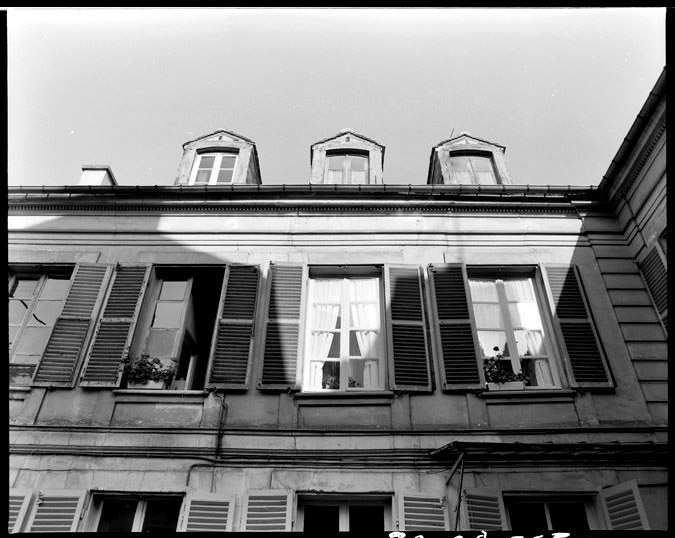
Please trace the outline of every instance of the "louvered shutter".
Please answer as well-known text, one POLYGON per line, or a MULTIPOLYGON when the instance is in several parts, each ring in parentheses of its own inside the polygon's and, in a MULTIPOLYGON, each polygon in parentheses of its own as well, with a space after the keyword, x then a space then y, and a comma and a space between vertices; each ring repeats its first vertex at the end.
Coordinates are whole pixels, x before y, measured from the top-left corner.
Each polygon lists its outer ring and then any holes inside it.
POLYGON ((580 280, 575 266, 567 265, 546 265, 542 267, 546 277, 550 302, 554 318, 559 326, 566 353, 574 379, 572 385, 587 388, 612 386, 607 366, 592 323, 583 293, 580 280))
POLYGON ((278 532, 291 531, 292 511, 292 493, 287 491, 264 491, 266 492, 251 493, 247 494, 246 499, 244 513, 244 520, 241 531, 249 532, 274 531, 278 532))
POLYGON ((431 391, 431 378, 428 354, 428 346, 420 268, 416 266, 406 266, 390 265, 385 267, 385 287, 387 299, 386 315, 388 324, 388 348, 390 387, 396 390, 413 391, 431 391))
POLYGON ((92 319, 96 316, 110 272, 109 266, 100 264, 78 264, 75 268, 68 294, 63 309, 54 326, 41 361, 34 375, 33 384, 40 386, 70 386, 74 379, 78 365, 92 325, 92 319))
POLYGON ((668 289, 667 284, 667 270, 659 253, 654 246, 639 264, 639 268, 643 275, 655 305, 666 326, 667 326, 667 293, 668 289))
POLYGON ((649 530, 649 525, 639 492, 638 486, 635 480, 634 480, 601 490, 599 495, 601 500, 606 519, 610 530, 649 530))
POLYGON ((150 266, 136 266, 118 265, 114 271, 112 285, 106 299, 101 318, 98 324, 88 356, 87 362, 80 380, 80 386, 115 387, 119 385, 122 372, 122 361, 130 345, 134 327, 140 308, 150 272, 150 266))
POLYGON ((200 493, 188 494, 184 501, 182 513, 178 529, 178 531, 190 532, 228 532, 232 530, 234 505, 234 498, 230 496, 224 496, 220 494, 200 493))
POLYGON ((303 314, 308 273, 307 267, 299 264, 271 264, 268 275, 269 287, 269 300, 266 320, 262 375, 257 387, 264 389, 286 390, 290 388, 297 389, 297 365, 300 349, 300 340, 299 336, 303 314))
POLYGON ((446 498, 431 495, 417 494, 403 494, 399 496, 399 525, 401 530, 410 531, 443 531, 449 529, 449 524, 446 498))
POLYGON ((47 491, 40 492, 31 512, 26 528, 26 532, 72 532, 76 531, 86 492, 76 491, 47 491))
POLYGON ((242 389, 248 386, 248 369, 254 325, 259 275, 258 266, 227 266, 221 294, 217 326, 214 332, 209 365, 207 387, 242 389))
POLYGON ((483 385, 479 365, 477 338, 470 299, 466 267, 462 264, 430 265, 429 271, 434 309, 434 325, 443 386, 443 390, 456 390, 479 389, 483 385))
POLYGON ((9 507, 8 530, 9 533, 21 532, 23 522, 32 498, 32 492, 25 490, 18 490, 14 489, 9 491, 9 507))
POLYGON ((489 490, 475 489, 468 489, 463 492, 462 507, 462 512, 464 516, 463 528, 471 530, 501 530, 506 528, 505 512, 501 495, 497 492, 489 490))

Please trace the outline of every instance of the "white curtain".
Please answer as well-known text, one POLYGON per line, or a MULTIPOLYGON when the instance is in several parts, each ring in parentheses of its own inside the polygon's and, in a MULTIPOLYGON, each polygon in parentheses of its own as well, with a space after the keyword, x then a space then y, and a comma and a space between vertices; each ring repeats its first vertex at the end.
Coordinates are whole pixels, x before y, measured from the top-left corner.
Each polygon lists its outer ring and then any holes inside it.
POLYGON ((312 304, 310 324, 311 332, 309 346, 309 355, 312 360, 325 359, 328 355, 335 333, 327 331, 335 330, 340 309, 341 279, 311 279, 309 283, 310 300, 312 304))
POLYGON ((349 283, 349 290, 351 314, 351 321, 350 326, 361 330, 355 331, 361 357, 373 357, 378 355, 377 345, 380 326, 379 311, 379 279, 351 279, 349 283))

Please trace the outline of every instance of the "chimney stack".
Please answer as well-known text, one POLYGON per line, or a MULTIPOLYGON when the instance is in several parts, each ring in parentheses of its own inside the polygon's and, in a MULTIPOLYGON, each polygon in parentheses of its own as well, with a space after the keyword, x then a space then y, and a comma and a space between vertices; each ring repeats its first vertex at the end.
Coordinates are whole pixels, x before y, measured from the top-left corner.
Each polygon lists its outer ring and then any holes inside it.
POLYGON ((117 185, 117 182, 110 167, 106 165, 84 165, 82 168, 83 171, 80 179, 77 185, 105 186, 117 185))

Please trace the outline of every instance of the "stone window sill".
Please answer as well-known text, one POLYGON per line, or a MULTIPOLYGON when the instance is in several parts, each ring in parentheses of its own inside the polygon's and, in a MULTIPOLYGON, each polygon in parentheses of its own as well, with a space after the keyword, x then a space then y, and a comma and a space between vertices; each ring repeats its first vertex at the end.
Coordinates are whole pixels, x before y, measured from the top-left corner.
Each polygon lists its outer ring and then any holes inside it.
POLYGON ((118 402, 140 402, 145 403, 150 402, 173 403, 202 403, 208 393, 203 390, 168 390, 146 389, 116 389, 112 391, 118 402))
POLYGON ((294 394, 294 399, 299 406, 323 406, 327 407, 344 406, 366 406, 381 405, 379 406, 391 405, 394 395, 392 391, 371 391, 365 392, 356 391, 352 392, 299 392, 294 394))
POLYGON ((478 394, 480 397, 486 400, 486 404, 501 404, 524 403, 540 403, 573 402, 577 391, 566 389, 543 389, 541 390, 517 390, 509 391, 505 390, 495 391, 484 391, 478 394))

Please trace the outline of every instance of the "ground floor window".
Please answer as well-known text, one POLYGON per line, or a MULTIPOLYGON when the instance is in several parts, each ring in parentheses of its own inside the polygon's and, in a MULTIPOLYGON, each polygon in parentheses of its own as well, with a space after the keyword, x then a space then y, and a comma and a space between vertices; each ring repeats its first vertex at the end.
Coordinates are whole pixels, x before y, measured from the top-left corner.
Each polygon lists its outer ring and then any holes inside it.
POLYGON ((586 502, 582 499, 557 499, 549 500, 527 499, 505 499, 505 505, 509 520, 509 528, 519 531, 563 530, 567 532, 576 532, 590 529, 586 502))
POLYGON ((114 495, 106 496, 102 495, 94 497, 95 523, 92 528, 99 532, 175 532, 183 500, 182 496, 136 496, 114 495))
POLYGON ((298 515, 299 530, 312 533, 326 533, 344 531, 356 531, 364 533, 375 532, 382 532, 391 528, 391 499, 379 497, 345 498, 326 496, 299 496, 298 515))

